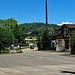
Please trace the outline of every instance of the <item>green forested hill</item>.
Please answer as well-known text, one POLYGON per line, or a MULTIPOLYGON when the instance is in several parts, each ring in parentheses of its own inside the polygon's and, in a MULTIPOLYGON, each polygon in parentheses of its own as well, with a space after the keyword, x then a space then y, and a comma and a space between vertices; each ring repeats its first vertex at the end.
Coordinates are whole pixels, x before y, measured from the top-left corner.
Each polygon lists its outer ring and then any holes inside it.
MULTIPOLYGON (((42 31, 46 29, 46 24, 44 23, 39 23, 35 22, 37 23, 29 23, 19 24, 22 25, 24 28, 25 26, 25 32, 31 32, 35 30, 42 31)), ((59 28, 58 25, 54 24, 49 24, 48 27, 49 25, 49 30, 53 30, 59 28)))

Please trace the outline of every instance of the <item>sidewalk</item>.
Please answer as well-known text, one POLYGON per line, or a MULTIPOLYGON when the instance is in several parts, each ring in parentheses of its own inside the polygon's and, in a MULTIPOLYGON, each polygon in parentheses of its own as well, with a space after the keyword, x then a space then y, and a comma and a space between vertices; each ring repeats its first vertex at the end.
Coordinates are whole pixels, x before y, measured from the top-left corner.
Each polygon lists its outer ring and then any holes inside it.
MULTIPOLYGON (((47 51, 42 51, 43 52, 49 52, 51 54, 55 54, 64 56, 68 56, 75 57, 75 55, 74 54, 70 54, 70 52, 58 52, 51 50, 45 50, 47 51)), ((30 51, 39 51, 37 47, 34 47, 34 49, 26 48, 27 49, 22 49, 23 53, 30 51)), ((41 51, 40 51, 40 52, 41 52, 41 51)))
POLYGON ((22 49, 23 52, 30 51, 37 51, 39 49, 36 47, 33 48, 35 49, 25 48, 27 49, 22 49))

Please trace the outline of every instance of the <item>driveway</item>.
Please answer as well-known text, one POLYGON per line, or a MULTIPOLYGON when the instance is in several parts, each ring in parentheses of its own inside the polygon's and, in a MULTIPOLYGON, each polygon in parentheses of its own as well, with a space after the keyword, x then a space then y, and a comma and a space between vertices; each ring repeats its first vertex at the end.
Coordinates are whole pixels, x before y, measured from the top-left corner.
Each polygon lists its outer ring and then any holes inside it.
POLYGON ((0 75, 75 75, 75 56, 69 55, 69 54, 64 52, 63 54, 63 52, 59 52, 45 51, 37 51, 37 48, 33 49, 31 49, 27 48, 29 49, 24 49, 23 52, 25 53, 17 54, 1 55, 0 56, 0 75))

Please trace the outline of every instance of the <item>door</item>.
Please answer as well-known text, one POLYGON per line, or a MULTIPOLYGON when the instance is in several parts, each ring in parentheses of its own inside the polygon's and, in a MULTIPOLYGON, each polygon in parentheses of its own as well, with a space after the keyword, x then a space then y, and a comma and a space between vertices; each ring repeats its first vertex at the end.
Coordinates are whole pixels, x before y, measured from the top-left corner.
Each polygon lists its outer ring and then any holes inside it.
POLYGON ((68 49, 69 49, 69 40, 65 40, 65 48, 68 49))

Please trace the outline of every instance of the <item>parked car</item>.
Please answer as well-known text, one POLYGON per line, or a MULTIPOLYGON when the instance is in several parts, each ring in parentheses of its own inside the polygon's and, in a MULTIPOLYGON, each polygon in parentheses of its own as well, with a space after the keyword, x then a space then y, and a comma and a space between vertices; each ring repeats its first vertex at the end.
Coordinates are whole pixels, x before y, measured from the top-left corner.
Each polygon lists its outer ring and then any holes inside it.
POLYGON ((34 49, 35 45, 34 43, 30 43, 29 45, 30 49, 34 49))

